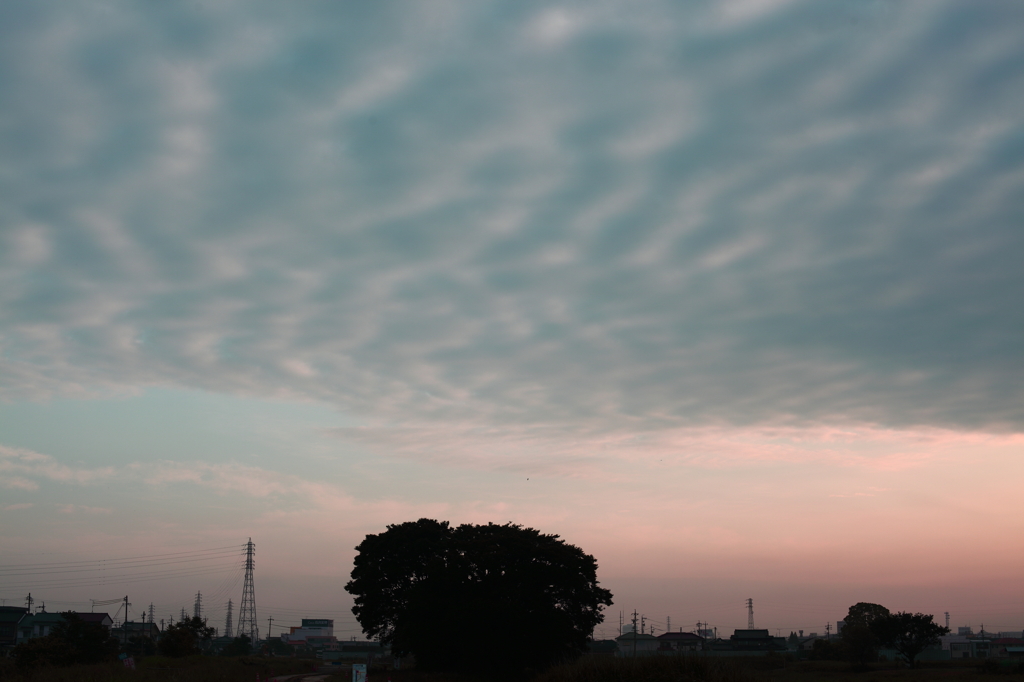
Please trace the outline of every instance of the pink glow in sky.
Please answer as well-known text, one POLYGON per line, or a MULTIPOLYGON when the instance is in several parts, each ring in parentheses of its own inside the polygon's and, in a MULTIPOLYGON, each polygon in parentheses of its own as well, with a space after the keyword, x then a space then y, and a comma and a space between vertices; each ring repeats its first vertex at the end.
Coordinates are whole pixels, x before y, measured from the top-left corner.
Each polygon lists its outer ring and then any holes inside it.
MULTIPOLYGON (((1021 485, 1024 475, 1024 231, 1020 230, 1024 189, 1024 4, 888 2, 595 3, 458 5, 371 3, 52 4, 15 0, 0 4, 0 68, 5 94, 0 150, 0 566, 148 555, 165 550, 257 544, 259 607, 283 626, 306 615, 333 617, 357 635, 344 587, 355 545, 368 533, 423 516, 459 522, 516 522, 560 535, 595 555, 616 602, 610 614, 636 609, 667 626, 706 620, 723 629, 745 625, 744 599, 753 598, 759 626, 820 632, 858 600, 941 615, 994 630, 1024 628, 1021 485)), ((173 615, 203 589, 214 620, 237 590, 231 562, 148 583, 0 575, 0 599, 74 606, 125 595, 173 615)))

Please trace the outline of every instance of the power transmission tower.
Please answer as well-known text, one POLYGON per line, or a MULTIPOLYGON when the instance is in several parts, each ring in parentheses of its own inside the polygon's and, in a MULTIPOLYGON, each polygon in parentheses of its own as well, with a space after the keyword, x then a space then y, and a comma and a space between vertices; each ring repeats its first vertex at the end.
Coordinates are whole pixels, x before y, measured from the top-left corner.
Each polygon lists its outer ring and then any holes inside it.
POLYGON ((180 617, 180 621, 186 621, 188 618, 186 611, 183 606, 181 609, 180 617))
POLYGON ((233 637, 233 623, 232 618, 233 602, 229 599, 227 606, 227 611, 225 627, 225 637, 233 637))
POLYGON ((253 580, 254 564, 254 544, 250 537, 246 547, 245 574, 243 588, 243 596, 239 614, 238 631, 239 636, 247 634, 254 645, 259 639, 253 580))
POLYGON ((666 632, 671 632, 671 617, 667 615, 666 628, 666 632))
POLYGON ((155 604, 151 603, 148 610, 148 615, 149 623, 153 623, 154 621, 154 605, 155 604))
POLYGON ((748 623, 747 630, 753 630, 754 628, 753 605, 752 598, 748 598, 747 602, 748 614, 748 623))
POLYGON ((202 600, 201 591, 197 593, 194 604, 194 610, 193 615, 197 618, 202 618, 202 600))

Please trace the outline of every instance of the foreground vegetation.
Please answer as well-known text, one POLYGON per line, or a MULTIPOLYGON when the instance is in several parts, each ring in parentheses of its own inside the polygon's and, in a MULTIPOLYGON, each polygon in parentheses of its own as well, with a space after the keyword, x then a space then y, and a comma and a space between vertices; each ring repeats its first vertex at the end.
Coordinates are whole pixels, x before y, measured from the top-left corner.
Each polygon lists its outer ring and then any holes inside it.
MULTIPOLYGON (((642 658, 585 657, 575 662, 552 668, 536 677, 533 682, 815 682, 881 682, 885 681, 914 682, 941 680, 964 682, 1024 681, 1024 669, 1017 665, 1008 668, 992 660, 985 664, 977 660, 934 662, 911 669, 896 663, 870 664, 855 672, 849 662, 835 661, 788 661, 782 656, 739 658, 701 657, 697 656, 662 656, 642 658)), ((391 682, 401 682, 393 677, 391 682)))
MULTIPOLYGON (((584 657, 575 662, 553 667, 541 673, 525 678, 495 678, 490 675, 479 675, 401 670, 371 669, 368 682, 507 682, 511 679, 530 682, 930 682, 934 680, 953 682, 1024 682, 1024 669, 1017 663, 971 660, 920 663, 916 669, 895 663, 874 663, 855 671, 848 661, 791 661, 781 657, 726 658, 686 655, 636 658, 584 657)), ((329 677, 327 682, 349 682, 352 674, 346 668, 329 677)))
MULTIPOLYGON (((1024 667, 993 661, 966 660, 923 663, 916 670, 892 663, 869 664, 865 670, 854 671, 849 663, 837 661, 788 661, 781 657, 741 658, 719 658, 695 656, 661 656, 644 658, 584 657, 573 663, 556 666, 529 678, 529 682, 928 682, 935 680, 954 682, 1024 682, 1024 667)), ((0 679, 4 682, 254 682, 258 677, 263 682, 274 676, 314 672, 316 664, 314 660, 286 658, 193 656, 173 659, 156 656, 139 660, 137 670, 129 670, 119 663, 85 664, 63 667, 40 667, 29 670, 17 668, 10 659, 0 659, 0 679)), ((493 682, 490 675, 435 673, 412 670, 387 670, 371 669, 368 682, 493 682)), ((349 682, 352 672, 346 667, 328 676, 329 682, 349 682)))
POLYGON ((253 682, 258 678, 264 682, 273 676, 312 672, 316 666, 316 661, 307 659, 256 657, 221 657, 196 655, 182 658, 155 656, 138 659, 136 670, 128 670, 120 661, 94 664, 81 664, 63 667, 49 666, 40 666, 27 669, 17 667, 12 659, 0 659, 0 679, 4 682, 253 682))

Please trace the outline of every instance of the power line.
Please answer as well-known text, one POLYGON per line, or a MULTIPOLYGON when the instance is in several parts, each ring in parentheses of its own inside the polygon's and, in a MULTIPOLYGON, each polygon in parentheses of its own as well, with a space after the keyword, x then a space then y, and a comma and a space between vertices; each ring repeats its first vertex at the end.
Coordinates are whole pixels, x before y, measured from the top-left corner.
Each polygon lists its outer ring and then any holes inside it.
POLYGON ((230 557, 240 556, 237 552, 166 560, 121 563, 113 562, 99 562, 98 566, 66 568, 47 570, 37 570, 29 569, 16 571, 10 570, 0 573, 0 578, 12 578, 30 575, 61 575, 91 573, 113 570, 132 570, 143 569, 151 567, 181 564, 193 564, 207 562, 220 561, 230 557))
POLYGON ((19 583, 5 585, 5 589, 17 589, 41 587, 49 589, 58 589, 78 587, 101 586, 116 583, 129 583, 206 575, 213 573, 221 573, 236 570, 234 566, 223 568, 193 568, 185 570, 179 570, 160 571, 131 575, 93 576, 89 577, 60 579, 41 581, 27 581, 19 583))
POLYGON ((64 562, 50 562, 34 564, 14 564, 0 565, 0 572, 24 569, 30 569, 35 571, 62 566, 72 568, 79 566, 89 566, 99 563, 111 564, 116 563, 148 561, 159 561, 163 563, 167 563, 166 557, 197 557, 202 555, 219 554, 227 554, 244 550, 244 546, 233 545, 222 547, 169 553, 107 559, 83 560, 64 562))

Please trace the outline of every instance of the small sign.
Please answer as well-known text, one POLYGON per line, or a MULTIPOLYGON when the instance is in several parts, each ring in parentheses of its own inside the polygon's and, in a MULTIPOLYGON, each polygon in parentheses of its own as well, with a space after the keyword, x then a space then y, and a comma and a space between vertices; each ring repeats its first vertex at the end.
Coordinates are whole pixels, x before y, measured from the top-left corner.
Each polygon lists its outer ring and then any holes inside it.
POLYGON ((125 668, 132 670, 136 669, 134 658, 129 656, 122 659, 125 668))
POLYGON ((353 664, 352 669, 352 682, 366 682, 367 668, 367 664, 353 664))

